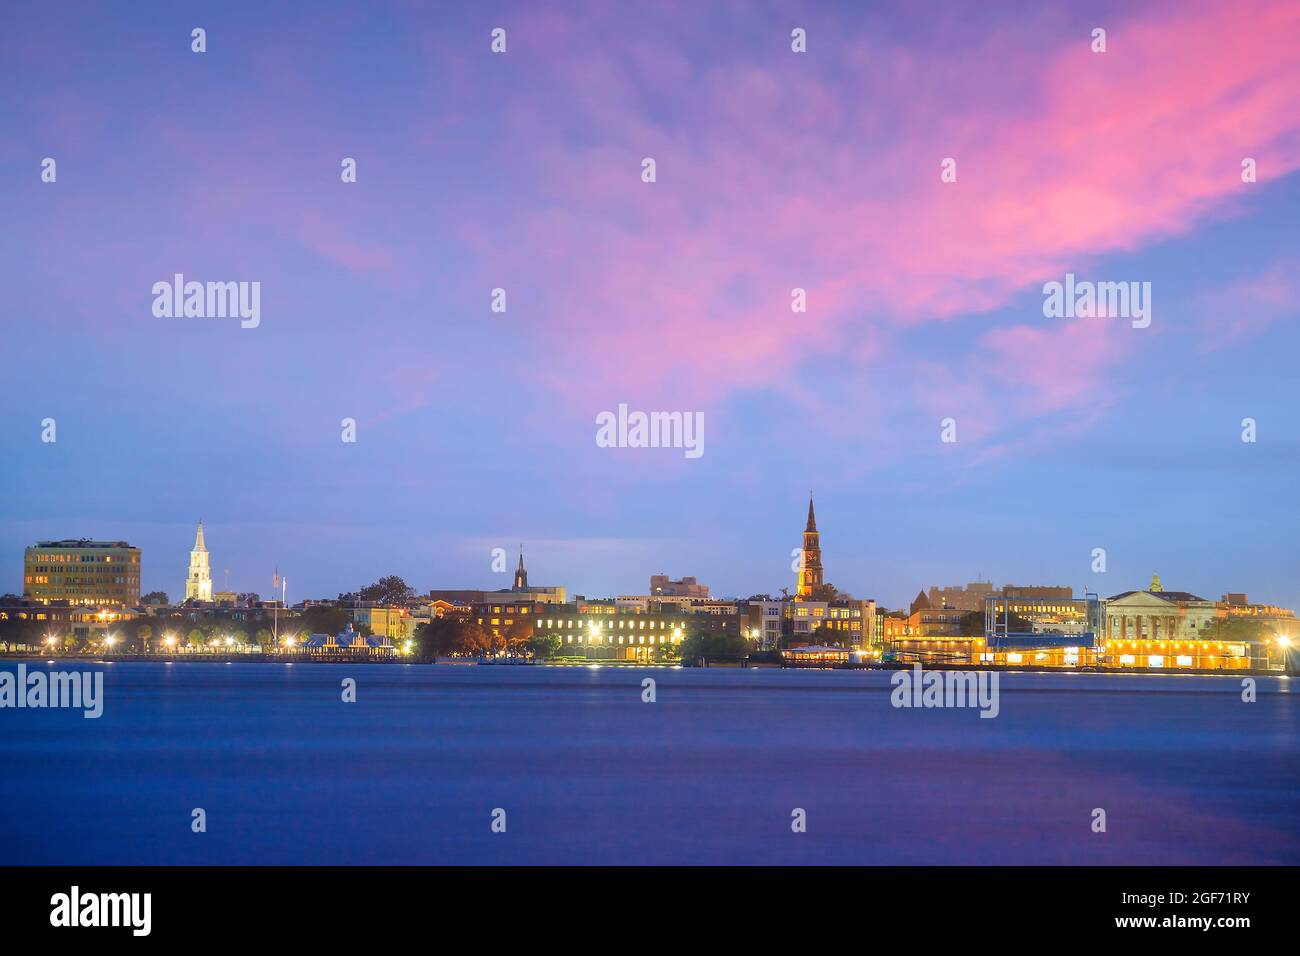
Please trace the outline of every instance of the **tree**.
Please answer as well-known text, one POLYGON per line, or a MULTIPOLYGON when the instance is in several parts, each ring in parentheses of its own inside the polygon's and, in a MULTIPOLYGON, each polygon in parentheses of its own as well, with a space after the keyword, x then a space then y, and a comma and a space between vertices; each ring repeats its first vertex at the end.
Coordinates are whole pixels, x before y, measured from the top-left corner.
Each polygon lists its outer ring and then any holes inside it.
POLYGON ((357 595, 358 601, 386 605, 402 605, 415 599, 415 591, 403 579, 395 575, 390 575, 381 578, 375 583, 362 588, 357 595))
POLYGON ((141 603, 147 605, 152 604, 165 605, 169 605, 170 602, 166 593, 162 591, 155 591, 145 594, 141 599, 141 603))
POLYGON ((747 600, 751 602, 756 601, 764 601, 769 602, 773 600, 769 594, 764 593, 760 594, 755 594, 750 596, 747 600))
POLYGON ((841 594, 837 588, 832 583, 824 583, 813 588, 811 595, 810 600, 821 602, 829 602, 841 599, 846 600, 850 599, 850 595, 846 593, 841 594))
POLYGON ((189 632, 187 639, 189 645, 197 648, 203 645, 205 641, 205 636, 203 631, 196 627, 189 632))
POLYGON ((323 605, 314 605, 304 611, 302 617, 303 629, 307 633, 337 634, 345 630, 347 626, 351 621, 351 615, 348 609, 323 605))
POLYGON ((505 635, 506 650, 513 655, 522 655, 523 651, 528 647, 535 628, 531 618, 518 618, 507 629, 505 635))
POLYGON ((746 657, 752 649, 747 639, 737 632, 722 632, 700 631, 685 638, 679 646, 679 653, 683 663, 693 666, 705 659, 737 659, 746 657))
POLYGON ((416 633, 416 640, 419 659, 426 660, 433 660, 439 657, 466 655, 476 653, 478 649, 477 636, 471 628, 478 628, 460 617, 448 616, 433 619, 420 625, 416 633))
POLYGON ((153 630, 152 626, 146 623, 141 623, 136 625, 134 630, 135 642, 138 650, 142 653, 148 653, 150 641, 153 635, 153 630))
POLYGON ((269 629, 264 627, 258 629, 255 634, 254 639, 257 645, 263 650, 273 647, 274 643, 274 633, 269 629))
POLYGON ((833 629, 828 623, 823 622, 816 627, 810 636, 811 643, 828 646, 838 646, 841 642, 840 634, 833 629))
POLYGON ((1238 615, 1231 615, 1213 620, 1198 636, 1201 640, 1229 642, 1263 643, 1273 635, 1274 628, 1268 622, 1255 618, 1238 615))
POLYGON ((554 656, 560 648, 562 643, 559 635, 552 633, 541 633, 532 635, 529 644, 534 655, 537 659, 544 659, 554 656))

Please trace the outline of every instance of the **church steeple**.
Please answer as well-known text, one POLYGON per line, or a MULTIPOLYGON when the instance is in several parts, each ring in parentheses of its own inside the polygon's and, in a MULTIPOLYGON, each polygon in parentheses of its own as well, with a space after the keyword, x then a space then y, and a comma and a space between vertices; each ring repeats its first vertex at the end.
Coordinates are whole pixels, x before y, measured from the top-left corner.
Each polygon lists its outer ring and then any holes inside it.
POLYGON ((524 564, 523 551, 523 547, 521 543, 518 568, 515 572, 513 590, 518 591, 523 591, 528 589, 527 574, 524 564))
POLYGON ((812 600, 815 592, 823 583, 823 571, 820 552, 819 535, 816 526, 812 496, 810 495, 808 517, 804 533, 798 575, 798 583, 795 600, 812 600))
POLYGON ((202 523, 200 520, 197 530, 194 548, 191 552, 188 575, 186 582, 186 599, 207 602, 212 601, 212 584, 210 575, 209 554, 206 548, 202 523))

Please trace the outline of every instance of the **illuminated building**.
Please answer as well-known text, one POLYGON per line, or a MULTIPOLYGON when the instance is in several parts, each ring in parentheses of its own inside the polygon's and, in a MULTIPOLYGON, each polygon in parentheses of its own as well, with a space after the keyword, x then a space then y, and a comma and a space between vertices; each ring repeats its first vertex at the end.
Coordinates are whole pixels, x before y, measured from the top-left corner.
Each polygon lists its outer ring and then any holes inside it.
POLYGON ((191 552, 185 592, 186 601, 212 602, 212 585, 210 573, 209 554, 205 546, 203 526, 199 521, 194 548, 191 552))
POLYGON ((592 660, 651 661, 667 656, 676 657, 676 648, 688 636, 699 633, 744 633, 741 615, 688 615, 662 612, 618 613, 613 602, 580 601, 572 604, 538 606, 532 621, 534 635, 553 635, 559 639, 558 657, 580 657, 592 660))
POLYGON ((1252 666, 1247 642, 1214 639, 1210 629, 1219 613, 1215 603, 1186 592, 1164 590, 1158 575, 1154 575, 1148 590, 1125 592, 1108 600, 1106 610, 1106 662, 1108 667, 1170 669, 1242 669, 1252 666))
POLYGON ((141 551, 124 541, 109 542, 84 539, 44 541, 24 550, 24 597, 45 604, 62 600, 75 605, 112 605, 137 606, 140 601, 141 551))
POLYGON ((408 609, 401 607, 372 606, 355 606, 351 608, 351 615, 354 624, 368 627, 371 635, 385 637, 395 641, 403 641, 413 638, 416 624, 416 620, 408 609))
POLYGON ((29 622, 32 626, 26 629, 25 642, 32 647, 58 645, 66 638, 73 637, 81 644, 100 642, 121 629, 122 623, 134 619, 136 614, 123 606, 51 605, 32 602, 16 605, 0 605, 0 620, 29 622))
POLYGON ((815 592, 823 586, 823 571, 818 533, 815 521, 813 502, 811 494, 806 525, 803 535, 801 554, 797 582, 796 601, 812 600, 815 592))
POLYGON ((783 603, 784 616, 788 624, 785 629, 791 646, 800 643, 838 643, 845 647, 861 648, 870 645, 875 631, 875 601, 843 598, 830 601, 801 600, 783 603))

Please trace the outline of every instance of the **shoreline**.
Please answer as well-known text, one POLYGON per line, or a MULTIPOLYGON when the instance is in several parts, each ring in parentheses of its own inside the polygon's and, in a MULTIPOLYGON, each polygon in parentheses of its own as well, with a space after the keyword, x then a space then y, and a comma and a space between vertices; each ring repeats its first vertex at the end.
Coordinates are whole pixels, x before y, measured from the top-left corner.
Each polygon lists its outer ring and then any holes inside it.
MULTIPOLYGON (((322 656, 269 654, 163 655, 45 655, 28 653, 0 652, 0 662, 52 664, 66 662, 93 664, 138 663, 188 663, 211 664, 249 663, 266 664, 404 664, 410 666, 599 668, 652 669, 810 671, 888 671, 911 670, 917 662, 897 662, 819 666, 807 665, 784 666, 765 662, 718 661, 702 667, 686 667, 680 663, 659 662, 605 661, 574 659, 531 662, 486 662, 474 659, 440 659, 431 661, 344 655, 322 656)), ((938 662, 921 665, 925 671, 946 671, 1077 675, 1084 674, 1189 677, 1289 677, 1286 671, 1250 668, 1230 669, 1160 669, 1129 667, 1115 668, 1047 668, 1028 665, 977 665, 938 662)))

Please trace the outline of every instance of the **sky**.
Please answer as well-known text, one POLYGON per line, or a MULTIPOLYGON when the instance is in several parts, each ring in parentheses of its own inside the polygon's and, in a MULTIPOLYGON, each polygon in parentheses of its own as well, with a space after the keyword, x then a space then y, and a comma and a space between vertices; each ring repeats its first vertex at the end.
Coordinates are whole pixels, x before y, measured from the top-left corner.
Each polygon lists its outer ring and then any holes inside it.
POLYGON ((6 9, 0 62, 0 591, 21 591, 23 547, 51 538, 122 538, 143 549, 143 588, 181 597, 196 522, 204 521, 216 587, 269 594, 278 567, 292 601, 346 592, 393 573, 417 587, 509 588, 515 550, 523 543, 531 581, 590 596, 646 592, 649 574, 694 575, 722 596, 794 589, 791 561, 814 492, 827 582, 895 608, 934 583, 1063 584, 1108 595, 1145 586, 1158 571, 1166 588, 1300 606, 1296 349, 1300 252, 1300 7, 1293 2, 1055 3, 320 3, 21 4, 6 9), (704 454, 689 459, 681 448, 599 447, 595 418, 618 408, 703 414, 704 454), (260 322, 154 315, 154 282, 187 280, 260 282, 260 322), (1123 316, 1045 317, 1044 284, 1078 280, 1151 283, 1149 327, 1123 316), (493 548, 511 553, 505 573, 492 571, 493 548), (356 160, 356 182, 342 182, 343 158, 356 160), (206 30, 206 52, 191 50, 193 28, 206 30))

